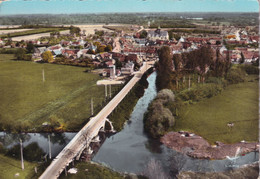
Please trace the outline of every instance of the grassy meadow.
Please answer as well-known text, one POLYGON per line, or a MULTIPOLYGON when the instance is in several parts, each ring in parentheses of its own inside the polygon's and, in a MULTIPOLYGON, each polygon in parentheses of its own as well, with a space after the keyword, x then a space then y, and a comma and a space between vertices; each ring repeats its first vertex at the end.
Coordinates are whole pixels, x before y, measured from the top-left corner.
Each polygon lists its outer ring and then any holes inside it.
POLYGON ((120 174, 105 167, 87 162, 79 162, 81 163, 77 163, 75 167, 79 170, 78 171, 76 174, 68 174, 66 177, 64 173, 62 174, 60 178, 69 179, 79 179, 77 178, 86 179, 84 178, 89 179, 122 179, 126 178, 124 177, 120 174))
POLYGON ((28 162, 25 161, 24 164, 24 170, 21 169, 21 162, 20 160, 16 160, 10 157, 7 157, 2 154, 0 154, 0 178, 3 179, 14 179, 12 178, 23 179, 34 178, 34 173, 35 173, 34 169, 37 165, 36 163, 28 162), (19 176, 15 176, 16 174, 18 175, 19 173, 19 176))
MULTIPOLYGON (((29 30, 18 32, 14 32, 9 34, 9 38, 10 37, 15 37, 29 35, 43 33, 51 32, 56 31, 60 31, 68 29, 69 28, 58 28, 52 27, 54 28, 42 28, 29 30)), ((8 36, 7 34, 3 35, 0 35, 0 38, 7 38, 8 36)))
MULTIPOLYGON (((90 73, 85 73, 85 68, 61 65, 47 64, 40 64, 32 62, 9 60, 15 58, 11 55, 0 55, 0 102, 0 126, 2 130, 40 131, 43 123, 47 122, 63 129, 68 130, 78 130, 91 114, 91 98, 93 98, 94 104, 94 108, 97 109, 104 100, 105 96, 104 90, 104 86, 97 86, 96 82, 100 79, 99 75, 90 73), (45 82, 43 82, 43 69, 45 76, 45 82)), ((112 87, 113 92, 118 87, 112 87)))
POLYGON ((255 75, 249 75, 246 82, 227 86, 225 90, 220 94, 211 98, 207 98, 195 104, 190 105, 186 105, 182 107, 174 129, 176 131, 184 130, 193 132, 201 136, 211 143, 213 144, 216 141, 220 141, 226 143, 234 143, 238 142, 242 140, 251 141, 257 141, 258 137, 258 90, 259 92, 257 76, 255 75), (234 123, 234 127, 231 130, 226 124, 231 122, 234 123))

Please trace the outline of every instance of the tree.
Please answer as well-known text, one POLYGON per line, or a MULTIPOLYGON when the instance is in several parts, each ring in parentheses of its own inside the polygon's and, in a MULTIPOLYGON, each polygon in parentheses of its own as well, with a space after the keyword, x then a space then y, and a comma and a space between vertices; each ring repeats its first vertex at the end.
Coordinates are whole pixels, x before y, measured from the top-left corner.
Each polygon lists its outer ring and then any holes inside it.
POLYGON ((106 45, 105 47, 105 45, 101 45, 97 47, 97 53, 100 53, 105 52, 106 45))
POLYGON ((240 64, 243 64, 245 61, 244 55, 242 51, 241 54, 241 59, 240 64))
POLYGON ((32 42, 28 42, 30 43, 27 43, 27 48, 26 46, 27 53, 33 53, 34 49, 34 46, 32 42))
MULTIPOLYGON (((182 170, 185 165, 187 161, 187 158, 183 154, 176 152, 171 152, 171 153, 168 158, 168 159, 170 166, 169 165, 171 175, 175 176, 182 170)), ((190 149, 188 148, 184 148, 183 150, 182 148, 182 153, 186 154, 190 149)))
POLYGON ((52 36, 52 37, 56 35, 59 36, 60 36, 60 32, 57 30, 56 30, 52 32, 51 31, 50 36, 52 36))
POLYGON ((95 34, 101 37, 102 36, 104 35, 104 31, 102 30, 100 31, 96 31, 95 34))
POLYGON ((158 50, 159 61, 156 67, 157 72, 156 85, 158 90, 159 90, 166 88, 171 89, 172 85, 172 72, 174 69, 171 53, 170 47, 168 46, 163 46, 162 48, 158 50))
POLYGON ((216 52, 215 61, 212 65, 213 75, 216 77, 223 77, 225 74, 226 63, 227 63, 225 59, 221 56, 219 49, 217 49, 216 52))
POLYGON ((107 52, 111 52, 112 51, 112 47, 109 43, 105 48, 106 53, 107 52))
POLYGON ((24 60, 26 55, 26 50, 22 48, 20 48, 16 51, 15 56, 17 60, 24 60))
POLYGON ((150 179, 167 179, 169 178, 163 170, 162 166, 160 162, 155 160, 156 159, 151 159, 147 165, 142 173, 142 175, 143 175, 149 178, 150 179))
POLYGON ((90 48, 87 52, 87 54, 94 54, 96 53, 92 50, 90 48))
POLYGON ((52 53, 49 51, 45 51, 44 53, 43 51, 42 58, 42 59, 44 62, 51 63, 54 61, 52 53))
POLYGON ((141 30, 140 37, 141 38, 146 38, 148 33, 146 32, 148 31, 143 30, 142 32, 141 30))
POLYGON ((175 121, 174 117, 169 109, 165 106, 169 103, 174 101, 174 95, 172 91, 168 89, 162 89, 158 94, 156 98, 149 106, 148 111, 145 115, 144 120, 144 130, 153 138, 158 138, 165 134, 169 129, 171 127, 174 125, 175 121))
POLYGON ((70 34, 74 34, 79 35, 81 30, 80 29, 79 27, 70 26, 70 34))
POLYGON ((198 66, 197 64, 196 69, 200 75, 202 79, 202 82, 206 81, 205 80, 205 76, 213 62, 213 51, 210 46, 204 46, 197 50, 196 49, 195 58, 198 63, 198 66))

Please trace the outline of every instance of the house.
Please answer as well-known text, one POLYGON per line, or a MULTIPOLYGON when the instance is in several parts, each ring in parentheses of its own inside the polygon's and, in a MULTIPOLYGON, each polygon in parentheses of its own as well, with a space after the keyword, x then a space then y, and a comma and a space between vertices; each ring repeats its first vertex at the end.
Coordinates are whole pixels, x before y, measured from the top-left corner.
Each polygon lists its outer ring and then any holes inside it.
POLYGON ((121 68, 121 74, 126 75, 132 75, 132 74, 134 71, 134 63, 133 62, 129 62, 125 64, 125 67, 121 68))
POLYGON ((34 47, 33 59, 34 58, 40 58, 42 53, 48 50, 47 49, 46 47, 37 47, 39 48, 34 47))
POLYGON ((59 44, 57 45, 56 45, 48 47, 49 52, 50 51, 57 50, 62 50, 64 48, 59 44))
POLYGON ((142 61, 138 56, 137 54, 128 54, 130 55, 126 56, 125 60, 127 61, 125 62, 130 62, 141 63, 142 61))
POLYGON ((67 58, 76 59, 77 57, 77 52, 80 50, 69 49, 66 49, 62 50, 62 55, 66 56, 67 58))
POLYGON ((244 62, 247 63, 253 63, 251 62, 256 61, 258 57, 257 56, 255 53, 256 52, 249 51, 245 51, 243 52, 242 52, 244 56, 244 62))
POLYGON ((221 55, 222 54, 223 55, 226 50, 227 52, 227 48, 224 46, 222 46, 219 50, 221 55))
POLYGON ((125 60, 126 55, 120 53, 112 52, 112 58, 121 62, 124 62, 125 60))
POLYGON ((146 39, 135 39, 135 42, 141 46, 145 46, 146 42, 146 39))
POLYGON ((77 58, 83 57, 87 57, 89 55, 91 56, 91 60, 92 59, 92 55, 86 53, 89 51, 87 50, 89 49, 82 49, 78 51, 77 54, 77 58))
POLYGON ((160 28, 159 26, 156 30, 152 30, 148 31, 147 38, 150 40, 154 40, 152 41, 159 40, 169 40, 169 36, 167 31, 164 31, 160 29, 160 28))
POLYGON ((107 52, 105 53, 100 54, 100 56, 103 61, 107 61, 112 59, 112 54, 107 52))
POLYGON ((70 41, 65 41, 63 40, 59 43, 64 47, 71 45, 72 42, 70 41))
POLYGON ((53 50, 52 53, 55 58, 57 55, 61 55, 62 53, 62 51, 58 49, 59 50, 53 50))
POLYGON ((259 42, 259 36, 250 36, 249 39, 250 37, 250 41, 254 43, 259 42))

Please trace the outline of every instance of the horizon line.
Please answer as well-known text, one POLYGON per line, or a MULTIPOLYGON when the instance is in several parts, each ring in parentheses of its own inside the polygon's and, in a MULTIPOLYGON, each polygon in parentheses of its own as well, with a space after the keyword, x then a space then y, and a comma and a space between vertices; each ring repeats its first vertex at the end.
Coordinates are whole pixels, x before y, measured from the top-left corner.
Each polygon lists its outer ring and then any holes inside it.
POLYGON ((174 14, 174 13, 178 14, 182 13, 187 14, 195 13, 199 14, 216 13, 256 13, 260 14, 259 13, 258 11, 210 11, 204 12, 194 11, 186 12, 188 11, 178 12, 161 12, 158 11, 154 12, 95 12, 87 13, 82 12, 76 13, 35 13, 27 14, 29 13, 13 14, 0 14, 0 16, 10 16, 27 15, 76 15, 80 14, 83 15, 100 14, 134 14, 138 13, 139 14, 153 14, 151 13, 160 14, 170 14, 170 13, 174 14))

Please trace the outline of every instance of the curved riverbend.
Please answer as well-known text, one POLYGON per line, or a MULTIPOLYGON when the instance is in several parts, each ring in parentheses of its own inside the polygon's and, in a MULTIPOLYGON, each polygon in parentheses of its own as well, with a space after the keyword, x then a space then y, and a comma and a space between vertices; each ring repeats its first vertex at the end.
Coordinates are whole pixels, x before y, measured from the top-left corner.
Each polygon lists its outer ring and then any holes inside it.
POLYGON ((258 160, 258 153, 252 152, 244 156, 240 157, 233 163, 226 159, 224 160, 207 160, 195 159, 181 154, 168 148, 163 145, 159 145, 158 146, 159 142, 154 140, 149 139, 145 134, 143 130, 143 116, 147 109, 150 102, 154 99, 157 93, 155 85, 156 71, 148 77, 149 86, 146 90, 144 96, 140 98, 135 107, 130 118, 129 122, 127 123, 122 131, 106 139, 106 140, 92 160, 99 163, 103 164, 117 171, 121 172, 138 173, 142 172, 147 163, 153 158, 160 161, 163 165, 167 172, 168 166, 168 159, 170 155, 174 154, 182 156, 186 162, 182 170, 201 171, 201 172, 208 171, 224 171, 228 170, 231 164, 234 167, 252 163, 258 160))

